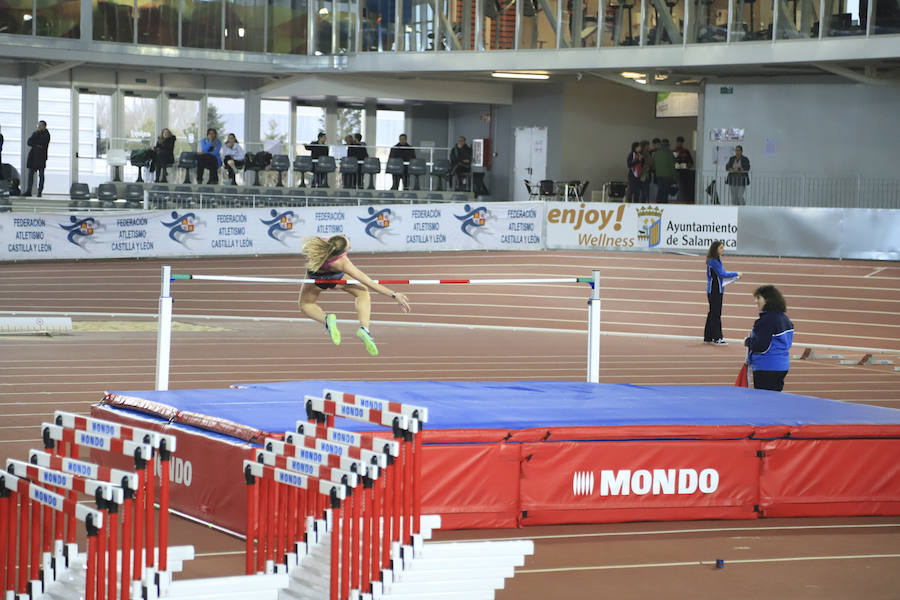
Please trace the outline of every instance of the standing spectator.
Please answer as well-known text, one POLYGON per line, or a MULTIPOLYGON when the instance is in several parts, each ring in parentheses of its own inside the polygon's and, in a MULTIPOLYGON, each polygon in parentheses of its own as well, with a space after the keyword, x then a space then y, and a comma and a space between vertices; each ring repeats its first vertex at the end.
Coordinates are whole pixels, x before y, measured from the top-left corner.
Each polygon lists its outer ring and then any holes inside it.
POLYGON ((167 182, 167 167, 175 163, 174 154, 174 147, 176 138, 168 128, 163 128, 154 148, 154 158, 151 167, 151 171, 156 171, 155 180, 157 183, 162 182, 167 182))
POLYGON ((408 144, 406 134, 401 134, 397 144, 393 146, 389 154, 389 158, 401 158, 405 163, 403 169, 402 176, 398 175, 392 175, 393 181, 391 190, 399 190, 399 185, 402 180, 404 190, 408 189, 409 182, 408 167, 407 162, 416 157, 414 149, 408 144))
MULTIPOLYGON (((329 155, 329 149, 327 145, 327 135, 323 132, 318 132, 317 140, 305 145, 305 149, 309 150, 314 163, 317 163, 319 157, 329 155)), ((328 187, 327 174, 316 172, 313 179, 312 187, 328 187)))
POLYGON ((694 201, 693 176, 692 172, 694 163, 691 153, 684 145, 684 139, 681 135, 676 138, 675 147, 673 151, 675 157, 676 177, 676 182, 678 185, 678 195, 679 201, 694 201))
POLYGON ((2 156, 3 142, 4 138, 1 132, 0 134, 0 165, 2 165, 2 156))
POLYGON ((743 155, 743 150, 741 145, 735 146, 735 155, 729 159, 726 165, 726 170, 728 174, 726 178, 726 184, 730 186, 731 205, 745 205, 744 197, 745 189, 749 184, 749 178, 750 162, 748 158, 743 155))
POLYGON ((451 167, 450 171, 451 179, 456 178, 455 191, 462 191, 468 186, 466 184, 468 179, 467 175, 471 170, 472 159, 473 155, 471 147, 466 142, 466 137, 460 136, 457 141, 456 145, 451 149, 450 156, 451 167))
POLYGON ((650 156, 650 142, 647 140, 641 140, 639 150, 641 157, 641 169, 639 202, 645 203, 650 202, 650 181, 651 173, 649 164, 650 156))
POLYGON ((641 143, 636 141, 631 144, 631 150, 627 156, 628 180, 628 192, 626 202, 640 202, 641 179, 643 168, 643 161, 640 149, 641 143))
POLYGON ((756 289, 754 295, 760 314, 744 343, 748 350, 747 363, 752 367, 754 388, 778 391, 783 391, 784 381, 790 367, 790 349, 792 345, 794 326, 786 314, 786 303, 783 296, 778 289, 771 285, 765 285, 756 289))
POLYGON ((722 333, 721 317, 724 288, 726 284, 725 279, 741 278, 741 273, 725 271, 722 265, 721 258, 725 249, 723 240, 717 240, 712 242, 706 257, 707 291, 709 309, 704 332, 704 344, 727 345, 722 333))
POLYGON ((232 185, 237 185, 236 178, 236 169, 244 166, 246 155, 245 151, 239 144, 235 134, 229 133, 223 146, 222 145, 221 153, 223 164, 232 185))
POLYGON ((41 197, 45 181, 45 177, 44 172, 48 156, 48 149, 51 137, 44 120, 39 121, 37 130, 32 133, 26 144, 31 147, 27 157, 26 166, 28 170, 28 177, 27 188, 23 196, 31 196, 35 171, 38 173, 38 178, 37 197, 41 197))
POLYGON ((675 157, 669 146, 669 139, 663 139, 654 154, 654 163, 657 187, 657 193, 656 202, 661 204, 668 203, 668 198, 670 194, 670 189, 674 183, 675 173, 675 157))
POLYGON ((657 190, 655 162, 655 154, 661 143, 660 138, 653 138, 651 143, 644 155, 644 168, 646 171, 647 183, 645 200, 649 202, 653 201, 657 196, 657 190))
POLYGON ((348 150, 348 155, 357 158, 358 162, 356 178, 356 188, 363 189, 363 179, 362 166, 364 161, 368 156, 366 144, 362 140, 362 136, 360 132, 353 135, 353 144, 348 150))
POLYGON ((208 183, 214 185, 219 183, 218 170, 222 163, 222 159, 220 154, 222 145, 220 140, 217 136, 217 130, 213 128, 208 128, 206 137, 201 142, 201 152, 197 156, 197 184, 203 184, 203 171, 208 169, 209 173, 208 183))

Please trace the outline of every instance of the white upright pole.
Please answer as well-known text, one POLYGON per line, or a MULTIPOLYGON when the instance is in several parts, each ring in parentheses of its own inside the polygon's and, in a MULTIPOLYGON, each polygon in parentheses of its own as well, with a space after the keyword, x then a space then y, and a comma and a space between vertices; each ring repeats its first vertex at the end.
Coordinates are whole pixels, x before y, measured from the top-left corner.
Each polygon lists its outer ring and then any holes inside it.
POLYGON ((167 265, 162 267, 161 294, 159 299, 157 356, 156 369, 156 390, 168 391, 169 383, 169 369, 173 300, 170 294, 171 267, 167 265))
POLYGON ((600 343, 600 328, 601 310, 600 287, 600 272, 595 269, 592 273, 592 290, 591 297, 588 301, 589 310, 588 313, 588 338, 587 361, 587 382, 599 383, 600 343))

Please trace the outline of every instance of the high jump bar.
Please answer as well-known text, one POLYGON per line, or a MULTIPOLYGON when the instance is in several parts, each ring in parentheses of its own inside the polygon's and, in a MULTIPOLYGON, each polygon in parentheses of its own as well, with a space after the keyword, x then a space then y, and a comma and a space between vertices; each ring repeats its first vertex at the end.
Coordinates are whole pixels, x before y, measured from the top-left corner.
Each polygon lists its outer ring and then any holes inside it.
MULTIPOLYGON (((389 279, 374 280, 377 284, 388 285, 434 285, 455 284, 486 285, 509 284, 562 283, 593 283, 593 277, 575 277, 573 278, 499 279, 421 279, 417 280, 389 279)), ((341 280, 327 279, 306 279, 238 276, 190 274, 172 274, 171 280, 196 280, 262 283, 318 284, 358 284, 362 282, 352 279, 341 280)))
MULTIPOLYGON (((162 268, 161 287, 158 311, 158 329, 156 371, 156 390, 168 390, 173 300, 171 294, 171 283, 181 280, 195 280, 264 283, 288 283, 293 284, 312 283, 345 284, 360 283, 356 280, 329 280, 261 277, 245 277, 221 275, 173 274, 170 266, 165 264, 162 268)), ((590 284, 592 289, 588 301, 588 319, 587 378, 588 382, 599 382, 600 326, 601 309, 600 286, 600 270, 593 270, 590 277, 519 279, 493 279, 375 280, 379 284, 396 285, 491 284, 528 284, 545 283, 590 284)))

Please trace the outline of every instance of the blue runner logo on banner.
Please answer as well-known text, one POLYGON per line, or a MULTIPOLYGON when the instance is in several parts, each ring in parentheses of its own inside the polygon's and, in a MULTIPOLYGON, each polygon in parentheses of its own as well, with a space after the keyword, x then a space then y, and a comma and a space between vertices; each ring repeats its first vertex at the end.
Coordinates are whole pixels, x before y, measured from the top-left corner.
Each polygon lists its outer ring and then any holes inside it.
POLYGON ((458 220, 462 221, 461 226, 461 231, 466 235, 475 239, 476 237, 473 233, 473 231, 477 232, 479 228, 484 227, 488 218, 488 212, 485 206, 481 206, 473 209, 468 203, 463 208, 466 214, 460 215, 454 215, 458 220))
POLYGON ((357 217, 361 222, 365 224, 365 234, 380 241, 382 236, 390 226, 392 215, 392 210, 388 208, 376 211, 375 207, 369 207, 368 210, 369 217, 357 217))
POLYGON ((286 245, 285 240, 289 237, 300 235, 293 226, 303 224, 305 221, 298 216, 293 210, 289 210, 279 213, 278 210, 273 208, 270 212, 272 219, 259 219, 263 224, 268 226, 267 235, 271 238, 276 240, 286 245))
POLYGON ((96 230, 100 229, 101 225, 99 221, 93 217, 89 217, 81 219, 74 215, 69 217, 70 225, 59 224, 61 228, 69 232, 66 239, 71 243, 85 249, 87 245, 90 241, 96 230))
POLYGON ((170 222, 161 221, 162 224, 169 229, 169 238, 185 246, 187 241, 195 236, 195 230, 201 223, 197 218, 195 213, 192 212, 179 215, 178 211, 172 211, 171 218, 174 220, 170 222))

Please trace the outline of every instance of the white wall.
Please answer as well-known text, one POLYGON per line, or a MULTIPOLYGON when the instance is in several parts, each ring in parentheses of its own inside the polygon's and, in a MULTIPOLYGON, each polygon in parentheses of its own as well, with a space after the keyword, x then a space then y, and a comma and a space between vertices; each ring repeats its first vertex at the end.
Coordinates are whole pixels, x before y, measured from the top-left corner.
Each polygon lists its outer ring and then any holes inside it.
MULTIPOLYGON (((898 114, 898 87, 847 83, 825 84, 757 84, 718 82, 708 84, 705 96, 705 121, 703 134, 708 141, 710 129, 716 128, 745 127, 744 152, 751 161, 751 170, 757 176, 804 173, 811 176, 839 177, 860 175, 864 177, 897 179, 900 174, 897 146, 900 135, 900 118, 898 114), (733 86, 733 94, 720 94, 721 86, 733 86), (769 145, 770 153, 766 153, 766 139, 775 143, 769 145)), ((703 168, 708 171, 714 169, 715 142, 704 143, 703 168)))

